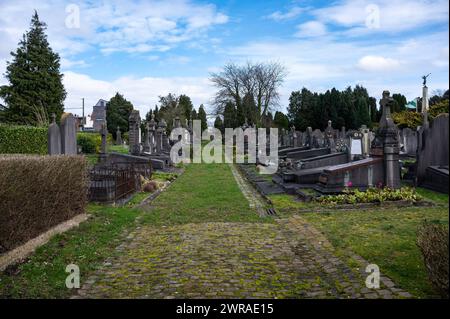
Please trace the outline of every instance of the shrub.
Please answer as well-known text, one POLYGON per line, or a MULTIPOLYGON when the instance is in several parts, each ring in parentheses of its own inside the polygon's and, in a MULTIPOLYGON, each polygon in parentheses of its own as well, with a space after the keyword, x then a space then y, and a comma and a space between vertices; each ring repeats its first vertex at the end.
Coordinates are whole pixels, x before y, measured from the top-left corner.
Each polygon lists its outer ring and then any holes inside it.
POLYGON ((39 154, 44 155, 48 153, 47 144, 47 139, 48 129, 44 127, 21 126, 0 124, 0 154, 39 154))
POLYGON ((421 196, 416 193, 415 190, 409 187, 404 187, 399 189, 381 188, 370 188, 365 191, 359 191, 358 189, 352 190, 346 189, 343 194, 337 195, 327 195, 319 197, 315 199, 317 202, 326 204, 331 205, 346 204, 369 203, 375 203, 379 202, 392 201, 405 200, 414 202, 422 200, 421 196))
POLYGON ((87 191, 88 181, 86 172, 87 162, 83 156, 46 156, 2 155, 0 161, 0 250, 10 250, 48 230, 52 227, 77 215, 84 212, 87 199, 87 191))
MULTIPOLYGON (((412 111, 401 111, 403 112, 392 113, 392 118, 399 128, 404 128, 408 127, 412 129, 416 129, 417 127, 422 125, 423 118, 421 113, 419 113, 412 111)), ((449 112, 449 100, 447 99, 433 105, 429 107, 428 114, 429 120, 431 121, 440 114, 449 112)))
POLYGON ((417 243, 422 253, 425 266, 426 267, 431 284, 442 297, 447 298, 449 297, 449 232, 448 227, 444 227, 443 225, 431 224, 426 222, 420 226, 418 230, 417 243))
POLYGON ((93 154, 98 153, 100 152, 101 144, 101 135, 97 133, 78 132, 77 135, 77 143, 81 148, 82 153, 87 154, 93 154))

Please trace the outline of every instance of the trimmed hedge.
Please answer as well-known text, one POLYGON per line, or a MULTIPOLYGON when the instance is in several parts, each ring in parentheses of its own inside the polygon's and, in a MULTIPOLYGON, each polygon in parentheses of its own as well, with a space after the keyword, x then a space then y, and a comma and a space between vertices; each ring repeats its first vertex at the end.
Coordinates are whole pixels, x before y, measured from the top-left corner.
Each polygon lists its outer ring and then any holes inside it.
POLYGON ((19 126, 0 124, 0 154, 39 154, 44 155, 48 153, 47 144, 47 135, 48 129, 45 127, 19 126))
POLYGON ((84 156, 48 156, 2 155, 0 161, 0 253, 14 248, 37 236, 62 222, 70 219, 79 214, 83 213, 87 202, 88 177, 87 172, 87 162, 84 156))

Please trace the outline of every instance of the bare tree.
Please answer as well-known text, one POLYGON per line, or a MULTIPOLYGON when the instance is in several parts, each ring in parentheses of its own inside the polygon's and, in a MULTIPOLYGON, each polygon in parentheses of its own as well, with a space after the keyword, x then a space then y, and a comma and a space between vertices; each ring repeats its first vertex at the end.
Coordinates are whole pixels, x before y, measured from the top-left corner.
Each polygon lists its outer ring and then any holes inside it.
POLYGON ((211 74, 211 80, 218 90, 215 95, 214 102, 216 107, 215 112, 222 115, 224 106, 227 102, 231 101, 237 106, 241 104, 244 96, 250 95, 254 97, 259 117, 258 121, 260 122, 270 109, 278 105, 279 99, 279 94, 278 89, 282 84, 286 75, 286 70, 282 64, 276 62, 260 63, 254 63, 249 62, 241 66, 231 63, 225 65, 222 72, 211 74))

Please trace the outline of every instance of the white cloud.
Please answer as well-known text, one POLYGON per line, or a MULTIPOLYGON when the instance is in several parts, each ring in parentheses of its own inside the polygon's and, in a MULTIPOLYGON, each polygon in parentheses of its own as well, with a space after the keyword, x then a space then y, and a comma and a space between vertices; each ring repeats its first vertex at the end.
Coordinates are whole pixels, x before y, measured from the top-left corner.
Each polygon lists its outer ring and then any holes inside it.
POLYGON ((298 7, 294 7, 284 13, 280 11, 276 11, 265 17, 267 18, 276 21, 280 21, 292 19, 297 17, 307 9, 299 7, 298 7))
MULTIPOLYGON (((139 110, 142 118, 152 108, 158 103, 158 96, 170 93, 181 94, 186 94, 190 96, 196 108, 201 104, 208 106, 211 96, 212 88, 208 79, 200 77, 146 77, 140 78, 127 76, 118 78, 112 81, 97 80, 87 75, 69 71, 65 73, 63 81, 68 94, 65 103, 65 108, 76 108, 81 106, 81 99, 85 97, 85 115, 90 115, 92 112, 92 107, 100 98, 108 100, 117 92, 123 94, 126 99, 132 102, 135 108, 139 110)), ((81 110, 69 110, 73 113, 81 115, 81 110)))
POLYGON ((66 12, 66 7, 71 1, 51 0, 37 3, 31 0, 20 0, 16 1, 1 1, 0 36, 2 43, 0 50, 0 58, 6 57, 16 46, 22 35, 29 27, 29 22, 35 8, 41 17, 48 25, 48 35, 52 47, 64 57, 84 52, 93 47, 99 46, 105 54, 115 52, 138 53, 168 50, 180 42, 192 40, 205 35, 212 26, 228 23, 228 16, 218 11, 215 5, 198 3, 188 0, 161 1, 157 0, 141 0, 131 1, 109 0, 100 2, 84 1, 77 2, 80 14, 80 23, 79 28, 69 28, 66 24, 66 19, 72 14, 66 12))
POLYGON ((391 58, 387 58, 380 56, 369 55, 362 57, 358 62, 358 67, 366 71, 387 71, 397 69, 401 64, 399 61, 391 58))
POLYGON ((447 0, 438 0, 434 1, 424 0, 347 0, 331 6, 315 10, 312 13, 321 21, 327 23, 332 23, 352 29, 347 34, 362 35, 372 32, 398 32, 436 23, 448 21, 449 8, 449 4, 447 0), (377 19, 377 15, 379 18, 379 25, 368 28, 366 21, 370 23, 373 18, 377 19))
POLYGON ((297 26, 298 30, 298 31, 295 35, 298 37, 317 37, 324 36, 327 32, 326 26, 322 23, 317 21, 310 21, 297 26))

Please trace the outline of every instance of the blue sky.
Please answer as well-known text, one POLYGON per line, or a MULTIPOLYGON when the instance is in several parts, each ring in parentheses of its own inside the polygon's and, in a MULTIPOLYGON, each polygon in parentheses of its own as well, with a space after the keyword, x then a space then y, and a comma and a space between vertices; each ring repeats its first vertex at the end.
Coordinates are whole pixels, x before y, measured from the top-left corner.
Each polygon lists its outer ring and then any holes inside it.
MULTIPOLYGON (((247 61, 278 61, 285 65, 288 74, 282 89, 279 110, 286 110, 290 92, 305 87, 317 91, 324 91, 333 87, 340 89, 358 84, 364 85, 372 96, 379 98, 384 89, 405 94, 409 100, 421 94, 421 75, 431 73, 429 84, 431 92, 449 88, 449 41, 448 1, 409 0, 279 1, 237 1, 233 0, 213 1, 180 0, 172 1, 77 1, 75 5, 70 1, 10 1, 0 0, 0 73, 4 73, 10 51, 15 49, 22 34, 27 28, 34 8, 47 24, 50 44, 61 56, 67 94, 66 107, 80 106, 82 96, 86 101, 87 110, 101 98, 108 99, 117 91, 123 93, 143 114, 158 101, 158 96, 171 92, 190 95, 197 108, 201 102, 208 107, 215 91, 207 77, 227 62, 243 63, 247 61)), ((0 84, 7 82, 1 76, 0 84)))

